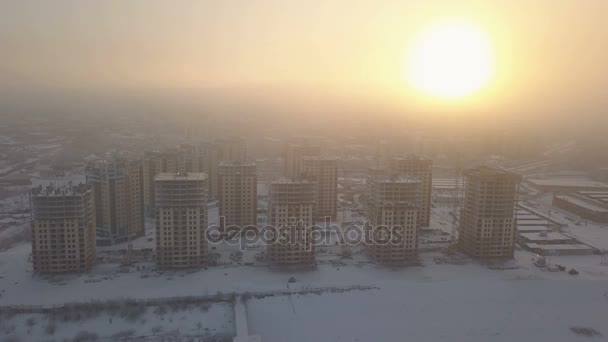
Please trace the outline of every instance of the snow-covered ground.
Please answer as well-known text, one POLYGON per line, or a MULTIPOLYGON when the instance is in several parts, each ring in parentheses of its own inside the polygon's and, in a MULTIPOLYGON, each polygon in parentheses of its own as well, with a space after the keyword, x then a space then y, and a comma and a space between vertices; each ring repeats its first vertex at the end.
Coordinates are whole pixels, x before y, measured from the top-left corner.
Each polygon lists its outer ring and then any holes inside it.
POLYGON ((137 338, 149 341, 167 341, 177 337, 185 339, 189 337, 226 337, 229 342, 234 334, 233 312, 230 303, 219 303, 211 305, 193 305, 183 308, 167 306, 160 306, 138 307, 96 311, 69 311, 65 313, 54 314, 21 314, 10 316, 5 316, 0 322, 0 340, 21 341, 89 341, 97 340, 116 341, 126 338, 137 338), (88 340, 83 336, 88 336, 88 340))
POLYGON ((606 283, 602 281, 464 279, 442 281, 406 281, 385 283, 380 290, 316 296, 271 297, 247 302, 250 333, 261 335, 264 342, 299 341, 507 341, 559 341, 570 342, 588 340, 572 331, 571 327, 585 327, 607 336, 606 316, 608 312, 608 295, 606 283))
MULTIPOLYGON (((580 274, 571 276, 566 272, 550 272, 534 266, 535 254, 517 249, 515 259, 500 271, 462 256, 452 257, 440 252, 421 252, 418 266, 391 268, 374 264, 367 259, 359 247, 353 247, 353 259, 341 259, 337 254, 339 246, 326 246, 317 257, 318 265, 314 269, 286 271, 270 268, 253 258, 264 247, 247 249, 241 262, 227 260, 239 246, 218 245, 210 252, 222 255, 223 266, 197 270, 166 272, 155 271, 153 262, 143 261, 127 269, 121 268, 117 261, 99 262, 88 274, 47 277, 33 274, 29 255, 32 248, 25 242, 0 253, 0 305, 54 305, 95 300, 150 299, 186 296, 207 296, 222 293, 293 291, 320 288, 370 286, 372 290, 335 293, 278 296, 246 299, 249 335, 261 335, 263 342, 296 341, 377 341, 410 339, 414 341, 584 341, 590 338, 575 331, 590 331, 608 337, 608 267, 599 255, 548 257, 550 263, 576 269, 580 274), (296 283, 287 283, 293 275, 296 283)), ((191 308, 161 315, 151 306, 134 321, 106 311, 79 321, 56 321, 55 335, 48 335, 49 317, 41 314, 22 314, 0 320, 0 340, 14 336, 26 341, 73 339, 81 331, 96 332, 101 340, 114 341, 120 334, 151 341, 163 334, 180 330, 179 338, 186 342, 188 336, 234 335, 234 316, 230 303, 210 304, 209 309, 191 308)), ((579 223, 580 219, 553 209, 551 216, 570 224, 561 231, 599 248, 608 248, 608 229, 600 225, 579 223)), ((433 207, 430 234, 437 229, 452 233, 451 207, 433 207)), ((153 220, 147 220, 147 234, 134 241, 134 250, 154 247, 153 220)), ((121 255, 115 250, 126 249, 126 244, 99 249, 100 255, 121 255)), ((540 197, 536 205, 551 211, 545 197, 540 197)), ((210 222, 216 221, 217 207, 210 208, 210 222)))

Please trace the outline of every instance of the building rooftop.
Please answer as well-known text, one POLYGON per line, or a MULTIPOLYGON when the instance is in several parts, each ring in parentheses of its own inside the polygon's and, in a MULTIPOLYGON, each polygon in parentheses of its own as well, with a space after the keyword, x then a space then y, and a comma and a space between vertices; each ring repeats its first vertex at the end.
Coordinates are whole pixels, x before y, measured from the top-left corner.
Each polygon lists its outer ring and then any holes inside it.
POLYGON ((583 244, 557 244, 543 245, 535 243, 527 243, 526 246, 531 249, 554 250, 593 250, 595 249, 591 247, 583 244))
POLYGON ((287 177, 276 178, 278 179, 271 181, 272 184, 306 184, 315 183, 306 179, 295 179, 287 177))
POLYGON ((180 180, 197 181, 195 180, 202 181, 208 178, 205 173, 188 173, 184 172, 182 173, 160 173, 155 177, 155 181, 173 181, 180 180))
POLYGON ((520 236, 521 237, 527 240, 532 241, 549 241, 556 240, 560 241, 567 240, 573 240, 573 239, 563 234, 555 232, 548 232, 544 233, 521 233, 520 236))
POLYGON ((485 177, 498 176, 509 177, 517 180, 521 180, 521 175, 505 170, 494 167, 487 166, 484 165, 469 169, 463 171, 464 176, 487 176, 485 177))
POLYGON ((85 193, 91 189, 89 185, 82 183, 75 185, 71 183, 63 184, 57 185, 59 184, 50 183, 49 185, 43 186, 41 185, 37 187, 31 189, 31 196, 39 197, 66 196, 72 196, 81 195, 85 193))
POLYGON ((599 212, 608 212, 608 209, 585 201, 580 199, 565 195, 558 195, 555 197, 568 202, 569 202, 589 210, 599 212))
POLYGON ((373 180, 374 182, 383 183, 403 184, 408 183, 412 183, 410 184, 416 183, 420 183, 420 181, 414 178, 410 178, 401 176, 398 176, 394 177, 383 177, 377 178, 373 180))
POLYGON ((432 162, 432 159, 431 159, 417 155, 413 155, 412 153, 412 155, 400 156, 395 156, 391 158, 394 160, 400 161, 405 160, 411 161, 414 160, 423 161, 432 162))
POLYGON ((223 161, 218 165, 221 166, 247 166, 252 167, 256 166, 255 162, 251 161, 244 161, 234 160, 230 160, 228 161, 223 161))

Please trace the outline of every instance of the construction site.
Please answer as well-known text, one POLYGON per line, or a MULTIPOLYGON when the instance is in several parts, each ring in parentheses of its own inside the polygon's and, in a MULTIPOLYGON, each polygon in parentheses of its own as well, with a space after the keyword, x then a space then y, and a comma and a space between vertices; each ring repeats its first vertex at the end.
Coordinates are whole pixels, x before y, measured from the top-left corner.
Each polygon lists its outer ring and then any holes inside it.
POLYGON ((461 251, 470 256, 479 259, 508 259, 513 258, 516 235, 516 209, 518 186, 522 176, 509 172, 484 166, 466 170, 463 173, 465 179, 464 188, 464 198, 458 233, 458 245, 461 251))
POLYGON ((207 212, 207 176, 202 173, 162 173, 155 177, 156 229, 156 243, 157 263, 160 268, 181 268, 200 267, 206 264, 208 251, 206 233, 208 219, 207 212))
POLYGON ((90 186, 84 184, 70 185, 58 186, 51 185, 44 187, 40 186, 32 190, 30 196, 32 212, 32 262, 35 272, 48 273, 83 272, 90 269, 96 259, 95 250, 95 223, 93 199, 93 192, 90 186))
POLYGON ((268 207, 268 219, 269 225, 274 232, 274 238, 267 244, 267 256, 269 263, 277 265, 306 264, 313 264, 315 260, 315 251, 312 242, 313 221, 316 193, 316 183, 304 180, 295 181, 288 179, 281 179, 270 183, 270 195, 268 207))
POLYGON ((371 240, 367 242, 368 254, 375 261, 386 264, 400 264, 417 255, 417 236, 419 208, 419 191, 420 181, 401 177, 394 178, 390 177, 374 177, 369 185, 368 208, 368 223, 366 237, 371 240))

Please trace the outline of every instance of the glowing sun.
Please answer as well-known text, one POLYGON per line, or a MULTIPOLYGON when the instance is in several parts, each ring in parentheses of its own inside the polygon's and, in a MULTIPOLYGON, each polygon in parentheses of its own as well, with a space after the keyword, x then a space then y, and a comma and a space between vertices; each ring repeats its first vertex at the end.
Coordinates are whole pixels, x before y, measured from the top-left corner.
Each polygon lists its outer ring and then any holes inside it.
POLYGON ((451 22, 433 26, 417 35, 406 55, 404 62, 404 76, 411 85, 418 90, 432 96, 444 98, 461 98, 472 94, 480 90, 489 83, 493 75, 495 66, 493 49, 487 36, 484 31, 470 24, 458 22, 451 22))

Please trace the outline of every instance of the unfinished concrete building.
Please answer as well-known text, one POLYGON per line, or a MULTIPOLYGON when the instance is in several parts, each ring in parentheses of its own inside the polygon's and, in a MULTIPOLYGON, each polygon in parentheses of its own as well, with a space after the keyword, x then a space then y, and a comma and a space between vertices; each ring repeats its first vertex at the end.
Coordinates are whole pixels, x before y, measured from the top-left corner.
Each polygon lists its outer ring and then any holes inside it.
POLYGON ((290 143, 286 143, 285 150, 283 157, 283 175, 288 178, 295 179, 301 176, 303 169, 303 158, 308 157, 319 157, 321 154, 321 147, 318 145, 290 143))
POLYGON ((302 177, 316 183, 316 190, 315 207, 313 216, 316 221, 322 221, 328 218, 333 221, 337 219, 337 199, 338 177, 337 160, 334 158, 310 157, 304 157, 302 160, 302 177))
POLYGON ((155 203, 155 178, 158 174, 163 173, 203 172, 194 170, 197 165, 196 150, 191 149, 190 145, 181 145, 178 148, 161 151, 150 151, 145 153, 142 164, 143 172, 143 192, 145 213, 149 217, 155 217, 154 213, 155 203))
POLYGON ((514 248, 516 233, 516 207, 518 187, 522 177, 513 173, 486 166, 481 166, 463 172, 465 180, 464 200, 458 233, 458 246, 465 253, 472 257, 480 259, 495 259, 512 258, 514 254, 514 248))
POLYGON ((220 163, 231 161, 247 161, 247 150, 245 140, 237 137, 231 137, 229 138, 217 139, 211 144, 206 144, 201 147, 199 155, 203 156, 203 153, 207 159, 205 162, 207 165, 205 169, 200 171, 208 174, 209 181, 210 197, 214 199, 219 199, 219 191, 218 168, 220 163))
POLYGON ((430 219, 432 195, 432 160, 413 155, 405 157, 394 157, 390 160, 389 171, 391 174, 416 179, 420 181, 419 193, 420 205, 420 210, 418 218, 420 227, 428 227, 430 224, 430 219))
POLYGON ((131 161, 120 159, 104 160, 89 163, 86 168, 86 181, 93 187, 97 234, 98 235, 97 244, 102 245, 108 245, 119 242, 123 242, 131 238, 144 235, 145 230, 143 192, 143 173, 141 161, 131 161))
POLYGON ((368 254, 373 260, 385 264, 401 264, 417 255, 417 237, 419 205, 419 191, 420 181, 403 177, 376 176, 370 179, 368 199, 368 223, 366 231, 368 254))
POLYGON ((270 192, 269 210, 268 215, 270 229, 274 231, 274 240, 268 241, 267 250, 267 256, 270 263, 276 265, 314 264, 314 247, 312 243, 313 221, 313 215, 316 183, 303 180, 296 181, 288 179, 281 179, 271 183, 270 192))
POLYGON ((95 221, 93 191, 89 185, 81 184, 74 186, 70 185, 58 186, 39 186, 30 192, 32 239, 32 254, 33 268, 35 272, 48 273, 83 272, 91 268, 95 260, 95 221))
POLYGON ((221 162, 218 168, 219 204, 220 228, 223 230, 227 227, 233 226, 242 229, 257 229, 257 176, 256 165, 252 162, 231 161, 221 162))
POLYGON ((207 176, 202 173, 163 173, 155 176, 156 230, 156 243, 157 263, 160 268, 180 268, 199 267, 205 265, 207 261, 207 241, 206 237, 207 221, 207 176))

